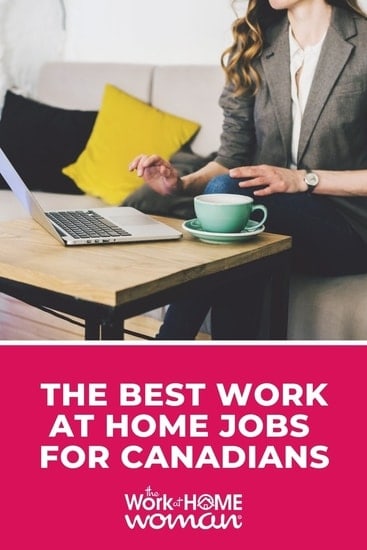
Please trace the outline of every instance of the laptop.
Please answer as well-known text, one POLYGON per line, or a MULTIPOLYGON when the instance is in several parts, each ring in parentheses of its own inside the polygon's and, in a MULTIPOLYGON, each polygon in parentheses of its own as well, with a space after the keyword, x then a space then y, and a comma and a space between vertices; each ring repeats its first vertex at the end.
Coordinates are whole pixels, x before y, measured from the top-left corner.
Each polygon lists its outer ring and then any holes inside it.
POLYGON ((56 239, 61 243, 67 246, 82 245, 94 245, 146 241, 178 239, 182 237, 182 233, 132 207, 125 206, 117 207, 105 207, 79 210, 45 211, 41 206, 0 147, 0 173, 13 192, 33 219, 37 222, 56 239))

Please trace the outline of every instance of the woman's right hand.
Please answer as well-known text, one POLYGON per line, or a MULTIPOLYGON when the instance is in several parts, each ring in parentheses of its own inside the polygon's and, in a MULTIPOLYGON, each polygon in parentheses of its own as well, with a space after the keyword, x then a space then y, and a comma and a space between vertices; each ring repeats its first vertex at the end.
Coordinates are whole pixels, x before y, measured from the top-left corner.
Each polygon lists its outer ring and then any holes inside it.
POLYGON ((177 170, 169 162, 157 155, 149 155, 141 154, 131 161, 129 165, 129 170, 132 171, 136 170, 137 175, 143 179, 152 189, 162 195, 168 195, 180 192, 182 188, 182 183, 177 170))

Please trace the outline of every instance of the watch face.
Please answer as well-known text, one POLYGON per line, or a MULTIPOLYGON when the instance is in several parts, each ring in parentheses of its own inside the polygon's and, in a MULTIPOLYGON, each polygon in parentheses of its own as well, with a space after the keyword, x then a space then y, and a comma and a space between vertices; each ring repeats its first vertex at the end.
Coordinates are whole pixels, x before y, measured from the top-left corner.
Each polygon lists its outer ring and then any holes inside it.
POLYGON ((319 181, 319 178, 316 173, 310 172, 306 174, 305 179, 306 183, 311 186, 315 186, 317 185, 319 181))

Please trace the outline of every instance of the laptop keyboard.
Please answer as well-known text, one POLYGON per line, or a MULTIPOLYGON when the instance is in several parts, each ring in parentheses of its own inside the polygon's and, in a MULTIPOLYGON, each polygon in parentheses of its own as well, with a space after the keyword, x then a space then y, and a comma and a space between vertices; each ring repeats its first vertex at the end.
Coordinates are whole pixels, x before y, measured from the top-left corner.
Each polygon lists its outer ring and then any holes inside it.
POLYGON ((89 238, 127 236, 131 234, 94 211, 61 211, 59 212, 47 212, 46 214, 49 219, 60 227, 74 238, 89 238))

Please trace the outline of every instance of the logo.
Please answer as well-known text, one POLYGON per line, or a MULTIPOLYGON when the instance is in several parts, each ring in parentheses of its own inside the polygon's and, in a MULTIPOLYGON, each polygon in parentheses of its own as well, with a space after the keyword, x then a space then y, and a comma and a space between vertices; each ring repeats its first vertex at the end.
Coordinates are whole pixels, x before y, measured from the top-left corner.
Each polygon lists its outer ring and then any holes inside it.
POLYGON ((217 529, 240 529, 243 525, 243 495, 238 493, 220 494, 214 493, 192 494, 186 493, 179 496, 172 496, 148 486, 140 493, 123 494, 125 508, 124 521, 129 529, 149 529, 160 530, 166 528, 171 530, 188 528, 204 530, 217 529))

